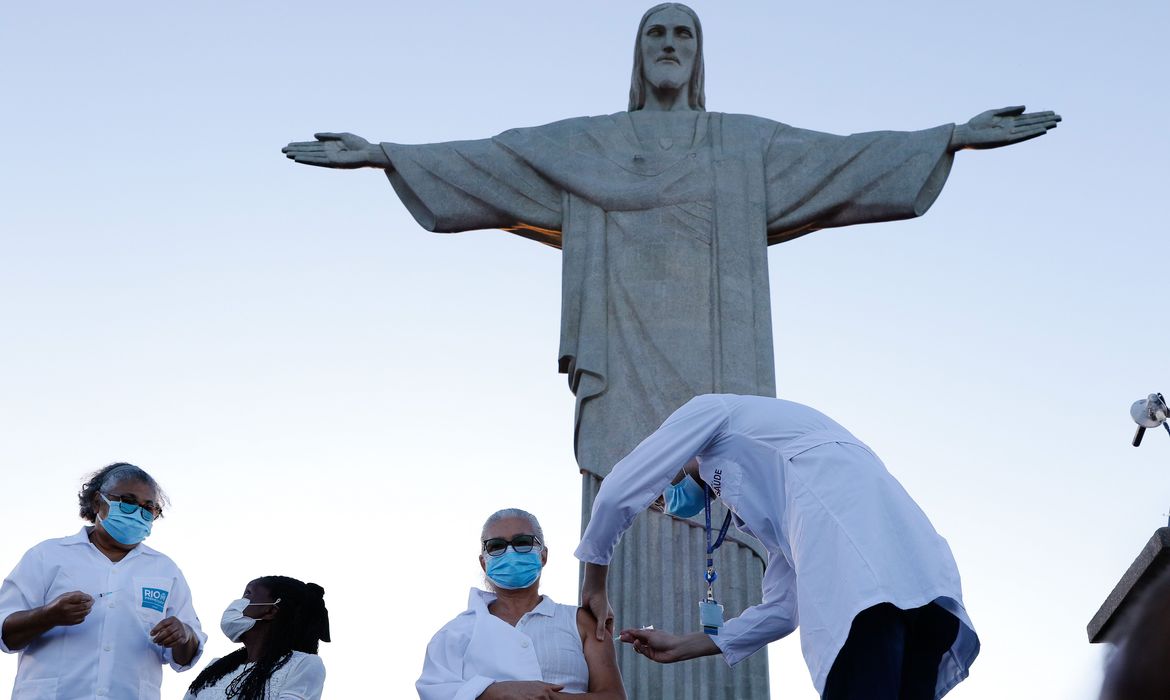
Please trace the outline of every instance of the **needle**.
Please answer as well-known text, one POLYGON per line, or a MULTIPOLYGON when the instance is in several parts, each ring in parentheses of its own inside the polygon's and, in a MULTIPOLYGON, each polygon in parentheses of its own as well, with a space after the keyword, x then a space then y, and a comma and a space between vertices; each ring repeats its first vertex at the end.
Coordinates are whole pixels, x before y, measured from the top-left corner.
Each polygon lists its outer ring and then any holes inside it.
MULTIPOLYGON (((644 627, 639 627, 639 630, 652 630, 654 629, 654 625, 647 625, 644 627)), ((621 639, 621 634, 618 634, 618 636, 613 638, 614 641, 619 641, 617 640, 621 639)))

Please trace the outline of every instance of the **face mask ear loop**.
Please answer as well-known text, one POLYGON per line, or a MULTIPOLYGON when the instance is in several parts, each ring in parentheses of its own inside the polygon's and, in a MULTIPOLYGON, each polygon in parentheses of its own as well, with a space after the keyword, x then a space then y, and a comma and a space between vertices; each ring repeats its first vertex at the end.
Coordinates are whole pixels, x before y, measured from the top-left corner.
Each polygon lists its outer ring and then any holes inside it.
MULTIPOLYGON (((270 603, 264 603, 259 605, 266 606, 269 611, 275 611, 282 599, 278 597, 276 600, 270 603)), ((262 621, 269 622, 276 617, 273 614, 273 617, 262 621)))

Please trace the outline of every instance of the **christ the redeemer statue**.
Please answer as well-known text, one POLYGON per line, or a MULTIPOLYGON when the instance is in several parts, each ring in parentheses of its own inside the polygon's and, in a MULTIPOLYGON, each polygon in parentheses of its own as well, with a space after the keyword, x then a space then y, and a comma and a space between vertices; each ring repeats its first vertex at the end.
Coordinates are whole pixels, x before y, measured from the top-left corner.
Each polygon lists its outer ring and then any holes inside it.
MULTIPOLYGON (((499 228, 563 250, 562 310, 559 366, 576 398, 575 455, 585 478, 585 518, 600 479, 670 414, 694 396, 711 392, 776 396, 766 247, 824 228, 911 218, 923 214, 942 190, 957 150, 996 148, 1041 136, 1061 120, 1054 112, 1024 113, 1023 106, 989 110, 964 123, 911 132, 882 131, 839 136, 796 128, 756 116, 709 112, 705 110, 702 32, 697 15, 687 6, 671 3, 650 8, 638 27, 628 111, 510 130, 488 139, 419 145, 373 144, 351 133, 318 133, 315 141, 290 143, 282 150, 296 162, 332 168, 381 168, 414 218, 428 231, 447 232, 499 228)), ((646 518, 628 535, 622 548, 640 556, 679 557, 672 574, 641 580, 635 566, 623 566, 620 553, 609 579, 619 625, 666 624, 673 614, 683 617, 678 626, 698 629, 694 611, 702 582, 696 554, 683 551, 702 542, 702 530, 662 517, 646 518)), ((622 666, 631 697, 688 697, 693 684, 679 679, 693 670, 650 669, 623 651, 622 666)), ((727 579, 731 597, 759 590, 761 572, 747 565, 738 582, 727 579)), ((744 687, 722 668, 716 680, 737 697, 762 697, 754 680, 744 687)), ((732 561, 746 544, 725 546, 719 553, 732 561)), ((725 600, 731 614, 751 600, 725 600)))

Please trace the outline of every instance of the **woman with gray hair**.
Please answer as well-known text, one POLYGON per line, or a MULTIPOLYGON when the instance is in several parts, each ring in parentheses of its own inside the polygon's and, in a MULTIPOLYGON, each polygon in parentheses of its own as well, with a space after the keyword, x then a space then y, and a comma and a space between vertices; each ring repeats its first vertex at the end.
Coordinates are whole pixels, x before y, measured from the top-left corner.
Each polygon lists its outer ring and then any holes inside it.
POLYGON ((596 620, 587 609, 556 603, 539 592, 540 575, 548 557, 541 526, 533 514, 513 507, 493 513, 482 526, 480 562, 489 590, 471 589, 467 609, 438 631, 428 644, 423 671, 415 686, 422 700, 549 700, 568 694, 598 700, 626 700, 612 642, 595 638, 596 620))
POLYGON ((159 700, 162 664, 168 664, 177 671, 189 670, 201 655, 206 638, 193 608, 190 591, 182 573, 170 558, 142 544, 168 503, 165 495, 150 474, 131 464, 118 462, 92 473, 79 493, 80 516, 91 523, 72 536, 44 541, 30 549, 0 586, 0 651, 20 654, 13 696, 62 700, 98 696, 120 699, 159 700))

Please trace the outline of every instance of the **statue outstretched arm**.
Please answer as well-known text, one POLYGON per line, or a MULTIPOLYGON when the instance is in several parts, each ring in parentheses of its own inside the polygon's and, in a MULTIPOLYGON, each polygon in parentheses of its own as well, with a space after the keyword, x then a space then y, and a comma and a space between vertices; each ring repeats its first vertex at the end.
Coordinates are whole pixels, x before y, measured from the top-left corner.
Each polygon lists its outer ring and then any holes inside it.
POLYGON ((314 135, 316 141, 292 142, 281 149, 286 157, 299 163, 323 167, 346 169, 371 167, 389 170, 392 166, 381 147, 353 134, 322 132, 314 135))
POLYGON ((384 172, 401 200, 420 225, 427 230, 444 233, 480 229, 503 229, 558 247, 562 222, 563 192, 508 149, 489 139, 410 145, 370 142, 359 136, 348 133, 316 133, 314 141, 290 143, 281 150, 291 160, 313 166, 344 169, 377 168, 384 172))
POLYGON ((1025 113, 1022 105, 989 110, 974 117, 965 124, 956 126, 953 132, 949 148, 951 152, 967 149, 985 149, 996 148, 1013 144, 1041 136, 1057 126, 1062 118, 1054 112, 1048 111, 1025 113))

